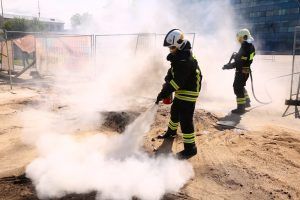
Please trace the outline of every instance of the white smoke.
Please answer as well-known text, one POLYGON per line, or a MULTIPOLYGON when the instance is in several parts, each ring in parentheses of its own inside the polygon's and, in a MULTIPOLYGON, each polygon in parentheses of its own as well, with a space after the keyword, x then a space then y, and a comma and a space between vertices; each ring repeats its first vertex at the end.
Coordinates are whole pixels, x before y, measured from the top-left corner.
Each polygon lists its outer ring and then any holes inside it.
MULTIPOLYGON (((32 179, 40 198, 60 197, 69 193, 86 193, 97 190, 99 199, 129 199, 133 196, 151 200, 161 198, 165 193, 176 192, 194 175, 192 167, 187 161, 179 161, 171 156, 165 156, 151 157, 141 149, 144 134, 148 132, 157 108, 153 107, 134 121, 125 131, 122 135, 113 135, 95 131, 101 122, 100 112, 105 111, 127 110, 137 106, 137 100, 141 97, 155 98, 160 89, 163 82, 163 78, 169 66, 165 59, 168 50, 162 47, 163 36, 155 35, 157 40, 155 47, 147 49, 147 45, 140 51, 135 54, 134 49, 137 39, 120 36, 99 38, 96 63, 93 74, 84 79, 67 70, 67 76, 61 71, 57 72, 54 86, 47 96, 45 103, 36 109, 29 109, 23 112, 24 127, 24 141, 37 147, 39 156, 26 169, 26 175, 32 179)), ((84 11, 93 15, 95 23, 91 30, 82 30, 82 34, 91 32, 119 34, 140 32, 165 33, 174 28, 179 28, 186 32, 198 32, 194 45, 194 52, 204 75, 205 86, 201 98, 211 101, 221 97, 226 90, 231 95, 231 77, 224 77, 221 67, 231 54, 233 49, 238 48, 234 42, 235 30, 233 26, 232 11, 227 1, 181 1, 138 0, 133 2, 112 0, 100 5, 98 1, 94 0, 93 9, 84 11)), ((89 66, 82 66, 83 74, 87 74, 89 66)), ((191 35, 186 34, 189 40, 193 41, 191 35)), ((81 0, 80 4, 89 4, 81 0)), ((141 106, 149 105, 144 102, 141 106)))
MULTIPOLYGON (((172 192, 177 192, 187 181, 193 177, 193 170, 191 165, 185 161, 180 161, 171 156, 165 156, 151 157, 141 149, 142 141, 143 136, 148 132, 156 114, 158 106, 154 106, 147 111, 135 120, 125 131, 122 135, 112 136, 101 134, 80 138, 72 135, 60 134, 56 132, 51 132, 51 126, 48 133, 43 133, 39 135, 35 135, 39 157, 30 163, 26 170, 26 175, 32 180, 36 187, 39 198, 48 198, 61 197, 69 193, 87 193, 93 191, 97 191, 97 199, 130 199, 134 196, 144 199, 154 200, 162 198, 165 193, 172 192)), ((31 109, 30 114, 34 114, 31 109)), ((43 125, 45 129, 46 124, 43 125)))

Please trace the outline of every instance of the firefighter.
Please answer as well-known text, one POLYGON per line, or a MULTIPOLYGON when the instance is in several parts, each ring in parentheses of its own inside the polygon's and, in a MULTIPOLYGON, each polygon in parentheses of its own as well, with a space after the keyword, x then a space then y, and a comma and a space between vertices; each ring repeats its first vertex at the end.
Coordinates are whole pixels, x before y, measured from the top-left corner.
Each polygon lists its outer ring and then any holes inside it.
POLYGON ((190 42, 188 40, 184 40, 184 36, 182 31, 178 29, 172 29, 165 37, 163 46, 169 47, 170 52, 167 57, 167 60, 172 64, 165 78, 165 83, 161 91, 157 97, 156 103, 170 96, 175 91, 175 97, 171 107, 171 117, 169 122, 167 131, 163 134, 158 136, 159 139, 173 138, 177 136, 177 131, 179 123, 183 134, 184 150, 177 154, 178 158, 183 159, 187 159, 197 154, 197 149, 195 143, 195 135, 193 121, 193 117, 197 98, 201 88, 202 75, 197 61, 193 55, 190 42))
POLYGON ((237 40, 241 45, 241 49, 240 47, 239 52, 234 55, 234 61, 233 63, 229 63, 223 66, 223 69, 231 69, 235 68, 236 69, 234 82, 233 85, 234 92, 236 96, 237 106, 237 108, 231 111, 232 113, 239 114, 244 114, 245 112, 245 108, 250 107, 250 99, 247 90, 245 89, 246 83, 248 79, 251 72, 251 68, 250 67, 253 61, 253 59, 255 55, 255 48, 253 44, 254 40, 250 33, 251 32, 247 29, 243 29, 239 30, 236 36, 237 36, 237 40))

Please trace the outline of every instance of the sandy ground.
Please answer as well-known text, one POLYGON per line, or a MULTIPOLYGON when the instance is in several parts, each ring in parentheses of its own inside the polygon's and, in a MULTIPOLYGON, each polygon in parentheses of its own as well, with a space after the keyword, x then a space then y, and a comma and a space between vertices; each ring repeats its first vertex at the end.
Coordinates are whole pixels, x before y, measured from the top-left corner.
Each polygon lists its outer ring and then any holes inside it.
MULTIPOLYGON (((300 130, 280 126, 280 124, 269 126, 265 126, 262 130, 252 131, 240 129, 226 129, 217 125, 218 117, 208 112, 198 109, 195 114, 195 121, 197 136, 198 155, 190 159, 195 171, 196 175, 179 193, 164 197, 167 199, 300 199, 300 130)), ((41 100, 45 91, 41 88, 15 86, 14 93, 9 92, 7 86, 1 86, 0 115, 0 164, 0 199, 36 199, 35 191, 30 181, 23 177, 11 177, 22 175, 26 166, 36 155, 35 150, 23 144, 21 132, 22 124, 17 115, 29 104, 33 105, 41 100)), ((156 136, 164 130, 168 122, 169 112, 169 106, 162 105, 150 132, 145 139, 145 147, 149 152, 154 153, 179 152, 183 147, 182 141, 180 137, 170 140, 163 141, 157 140, 156 136)), ((96 194, 86 195, 69 195, 63 199, 94 199, 96 194)))
MULTIPOLYGON (((281 118, 281 110, 275 110, 269 106, 258 107, 254 104, 254 109, 247 113, 240 119, 237 128, 226 128, 215 124, 218 120, 223 118, 234 104, 217 109, 208 102, 203 102, 195 111, 196 140, 198 148, 198 154, 189 160, 193 165, 195 172, 195 177, 177 194, 168 194, 163 199, 295 199, 300 199, 300 121, 291 116, 287 118, 281 118)), ((3 83, 0 87, 0 200, 38 199, 30 180, 23 176, 26 165, 32 161, 37 155, 36 150, 22 143, 22 122, 19 117, 27 105, 34 105, 45 100, 45 94, 50 91, 45 83, 45 87, 38 87, 31 84, 20 84, 15 86, 12 93, 7 85, 3 83)), ((169 117, 169 106, 161 105, 151 130, 145 138, 145 148, 150 154, 175 153, 183 149, 183 144, 180 135, 173 140, 167 140, 163 141, 156 139, 157 135, 165 130, 169 117)), ((61 199, 95 199, 95 193, 81 195, 71 194, 61 199)), ((113 123, 105 123, 103 129, 109 132, 113 123)))

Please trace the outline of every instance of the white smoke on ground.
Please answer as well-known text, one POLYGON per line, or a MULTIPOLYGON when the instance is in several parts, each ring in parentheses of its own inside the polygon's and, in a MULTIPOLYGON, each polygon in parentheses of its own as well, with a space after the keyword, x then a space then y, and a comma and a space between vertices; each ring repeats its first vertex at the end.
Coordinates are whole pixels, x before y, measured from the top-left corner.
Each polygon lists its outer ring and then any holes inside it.
MULTIPOLYGON (((154 105, 139 117, 130 125, 126 129, 122 135, 110 136, 99 134, 81 138, 65 133, 61 134, 50 126, 54 122, 58 121, 57 116, 46 117, 53 120, 51 124, 42 124, 43 128, 48 128, 48 132, 39 135, 35 135, 35 142, 40 156, 27 166, 26 175, 32 180, 36 187, 39 198, 43 199, 48 198, 61 197, 70 193, 88 193, 93 191, 97 191, 97 199, 130 199, 134 196, 144 199, 149 200, 161 199, 165 193, 177 192, 194 174, 192 166, 187 161, 180 161, 171 155, 165 156, 151 157, 141 149, 143 136, 148 132, 156 114, 158 106, 154 105)), ((26 136, 29 136, 35 132, 31 129, 26 136)), ((35 111, 41 117, 45 117, 39 111, 35 111)), ((32 109, 28 114, 32 115, 34 112, 32 109)), ((31 123, 28 119, 27 124, 31 123)))

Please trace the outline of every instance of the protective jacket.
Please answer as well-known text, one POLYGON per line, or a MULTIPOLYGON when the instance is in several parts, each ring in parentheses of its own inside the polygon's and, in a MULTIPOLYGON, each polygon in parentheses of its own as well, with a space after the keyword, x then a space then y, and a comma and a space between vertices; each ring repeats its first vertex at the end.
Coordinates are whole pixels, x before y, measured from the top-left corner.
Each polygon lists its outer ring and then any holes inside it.
POLYGON ((236 55, 234 59, 235 61, 235 62, 231 64, 235 67, 237 72, 248 73, 250 73, 251 70, 250 67, 253 61, 253 59, 255 55, 255 48, 252 43, 248 43, 247 41, 244 41, 241 46, 238 53, 236 55))
POLYGON ((193 55, 191 49, 191 45, 188 41, 186 45, 182 50, 178 50, 175 54, 171 54, 171 53, 167 56, 167 60, 171 62, 171 67, 168 72, 165 78, 166 83, 164 85, 162 90, 159 95, 160 98, 165 98, 169 96, 173 92, 175 92, 175 98, 180 100, 192 102, 196 102, 198 96, 201 88, 201 83, 202 77, 200 69, 197 61, 193 55))

